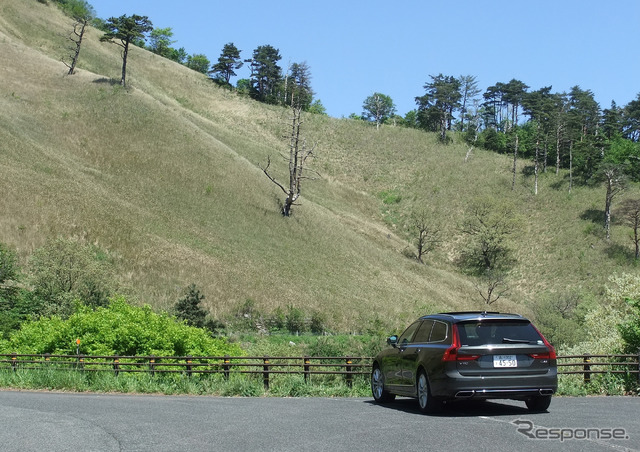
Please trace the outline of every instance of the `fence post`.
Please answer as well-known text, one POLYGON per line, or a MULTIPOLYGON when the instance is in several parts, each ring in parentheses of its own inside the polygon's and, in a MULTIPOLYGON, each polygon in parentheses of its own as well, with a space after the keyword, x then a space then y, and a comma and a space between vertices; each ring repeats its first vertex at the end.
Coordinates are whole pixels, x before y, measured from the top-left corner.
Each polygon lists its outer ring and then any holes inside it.
POLYGON ((115 355, 114 358, 114 362, 113 367, 115 376, 117 377, 119 374, 119 360, 118 355, 115 355))
POLYGON ((154 355, 150 355, 149 358, 149 365, 148 363, 149 371, 150 374, 153 378, 155 375, 155 357, 154 355))
POLYGON ((303 367, 304 379, 305 383, 309 383, 310 373, 310 357, 306 355, 303 359, 303 367))
POLYGON ((49 353, 45 353, 43 356, 46 364, 50 365, 51 364, 50 359, 50 355, 49 353))
POLYGON ((230 376, 230 359, 229 355, 224 355, 223 372, 224 378, 227 382, 228 381, 230 376))
POLYGON ((77 369, 82 370, 80 371, 84 370, 84 355, 78 355, 77 369))
POLYGON ((352 375, 351 373, 352 369, 351 365, 352 363, 352 359, 348 357, 346 359, 346 365, 347 363, 346 370, 346 378, 347 386, 352 389, 352 375))
POLYGON ((155 375, 155 356, 153 355, 152 354, 149 358, 149 371, 151 376, 154 377, 155 375))
POLYGON ((186 361, 186 368, 187 376, 190 377, 191 377, 192 373, 192 365, 191 367, 192 361, 192 356, 188 355, 186 361))
POLYGON ((263 381, 265 390, 269 390, 269 362, 270 364, 268 357, 265 356, 263 359, 264 366, 263 367, 263 381))
POLYGON ((13 373, 17 371, 17 353, 13 352, 12 355, 11 360, 13 373))
POLYGON ((584 366, 583 364, 584 379, 584 383, 586 384, 590 383, 591 379, 590 364, 590 354, 584 354, 583 358, 584 366))

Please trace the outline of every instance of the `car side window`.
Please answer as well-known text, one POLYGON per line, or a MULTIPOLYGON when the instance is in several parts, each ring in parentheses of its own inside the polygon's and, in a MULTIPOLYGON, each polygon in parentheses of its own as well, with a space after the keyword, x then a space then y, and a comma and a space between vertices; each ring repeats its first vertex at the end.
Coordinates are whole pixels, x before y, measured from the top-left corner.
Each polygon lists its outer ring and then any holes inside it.
POLYGON ((442 342, 446 341, 448 334, 448 326, 445 322, 435 321, 432 330, 431 328, 431 333, 429 342, 442 342))
POLYGON ((413 339, 413 343, 425 343, 429 342, 429 338, 431 334, 432 328, 434 321, 432 320, 424 320, 420 326, 413 339))
POLYGON ((410 325, 402 334, 399 338, 397 343, 401 346, 404 346, 411 342, 416 331, 422 322, 421 321, 417 321, 410 325))

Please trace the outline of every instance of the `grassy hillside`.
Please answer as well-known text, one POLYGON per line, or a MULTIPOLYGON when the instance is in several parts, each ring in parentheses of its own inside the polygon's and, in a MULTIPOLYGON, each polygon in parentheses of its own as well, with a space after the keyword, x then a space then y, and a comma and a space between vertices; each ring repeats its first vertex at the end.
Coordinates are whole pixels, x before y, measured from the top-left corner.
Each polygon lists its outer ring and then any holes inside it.
POLYGON ((205 304, 217 318, 235 312, 250 299, 262 313, 289 306, 326 313, 331 328, 347 331, 365 329, 376 321, 391 328, 428 311, 484 308, 472 284, 454 264, 461 239, 459 227, 466 204, 478 194, 512 199, 526 219, 519 241, 511 294, 491 307, 528 313, 538 299, 572 291, 598 293, 610 274, 632 269, 626 252, 626 230, 614 226, 612 244, 603 241, 593 213, 603 211, 604 189, 574 188, 570 196, 561 176, 543 174, 538 195, 532 193, 533 181, 519 173, 516 191, 511 191, 510 157, 477 150, 465 164, 466 147, 460 142, 441 147, 433 134, 387 126, 378 130, 358 121, 317 116, 306 116, 302 134, 318 145, 313 167, 321 177, 304 185, 302 200, 291 218, 283 218, 277 210, 282 194, 259 169, 271 155, 275 173, 284 181, 287 163, 279 157, 286 148, 287 109, 263 105, 215 87, 204 75, 135 47, 130 53, 126 91, 117 84, 121 61, 118 46, 99 42, 100 32, 91 28, 84 42, 76 76, 65 76, 66 37, 73 23, 56 9, 33 0, 0 0, 0 48, 4 63, 0 68, 0 241, 16 248, 23 261, 50 237, 75 235, 99 246, 114 260, 123 289, 136 294, 139 300, 162 309, 173 305, 186 285, 194 282, 206 296, 205 304), (405 226, 411 211, 426 205, 443 224, 445 243, 421 265, 405 256, 411 248, 405 226), (391 193, 397 202, 386 204, 381 193, 391 193))

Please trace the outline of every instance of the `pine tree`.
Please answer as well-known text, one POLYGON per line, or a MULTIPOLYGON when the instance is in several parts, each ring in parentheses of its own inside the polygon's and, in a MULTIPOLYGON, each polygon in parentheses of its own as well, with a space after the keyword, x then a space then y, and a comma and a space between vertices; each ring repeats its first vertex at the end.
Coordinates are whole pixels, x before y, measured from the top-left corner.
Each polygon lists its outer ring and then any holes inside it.
POLYGON ((232 43, 226 43, 224 46, 216 64, 213 65, 210 74, 214 75, 216 80, 223 81, 225 85, 230 85, 230 81, 231 77, 236 76, 235 70, 239 69, 244 65, 240 57, 240 50, 232 43))
POLYGON ((130 16, 123 15, 117 18, 113 17, 109 18, 105 25, 108 30, 100 39, 101 41, 114 43, 123 48, 122 55, 123 62, 122 66, 121 85, 126 87, 126 71, 129 48, 130 44, 138 41, 144 38, 144 34, 152 30, 153 26, 151 22, 147 16, 134 15, 130 16))
POLYGON ((188 325, 201 328, 206 326, 206 321, 207 313, 200 305, 205 297, 196 287, 196 285, 192 283, 186 290, 184 297, 179 300, 174 307, 177 317, 186 321, 188 325))

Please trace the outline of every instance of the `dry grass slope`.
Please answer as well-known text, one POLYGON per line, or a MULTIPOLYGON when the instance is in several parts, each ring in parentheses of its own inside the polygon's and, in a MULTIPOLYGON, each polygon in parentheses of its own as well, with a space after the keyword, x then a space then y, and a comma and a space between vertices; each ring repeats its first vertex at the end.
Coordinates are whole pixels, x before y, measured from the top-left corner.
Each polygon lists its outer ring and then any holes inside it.
MULTIPOLYGON (((136 294, 140 301, 165 309, 174 303, 185 286, 196 282, 215 316, 227 315, 250 298, 264 313, 287 305, 326 312, 333 328, 351 331, 378 318, 392 327, 430 310, 483 308, 472 284, 455 269, 454 260, 460 235, 458 226, 466 203, 478 194, 512 198, 527 219, 518 250, 519 261, 511 296, 499 302, 501 310, 527 311, 540 294, 600 288, 610 273, 624 270, 628 264, 605 257, 607 247, 581 215, 589 209, 601 209, 602 190, 576 189, 570 196, 554 174, 544 175, 538 197, 531 194, 532 181, 519 174, 517 190, 510 192, 510 158, 477 150, 468 164, 462 163, 467 149, 460 143, 442 147, 431 134, 385 126, 378 131, 359 122, 314 116, 306 118, 303 130, 309 142, 319 142, 314 167, 322 177, 304 186, 302 204, 288 220, 278 214, 279 190, 263 176, 259 166, 271 155, 282 181, 287 169, 279 157, 284 150, 288 113, 285 109, 262 105, 217 88, 202 75, 136 47, 130 54, 127 91, 113 83, 121 64, 118 46, 98 42, 101 33, 91 28, 83 46, 77 74, 69 77, 60 59, 67 54, 65 38, 72 23, 55 8, 32 0, 0 0, 0 49, 5 63, 0 67, 0 211, 0 241, 15 247, 23 259, 52 236, 79 236, 105 249, 116 263, 123 287, 136 294), (434 209, 448 237, 442 248, 428 257, 428 265, 420 265, 402 255, 409 245, 404 228, 408 214, 420 205, 434 209), (402 198, 396 205, 384 205, 377 194, 390 190, 402 198)), ((615 231, 619 244, 626 243, 623 230, 615 231)))

